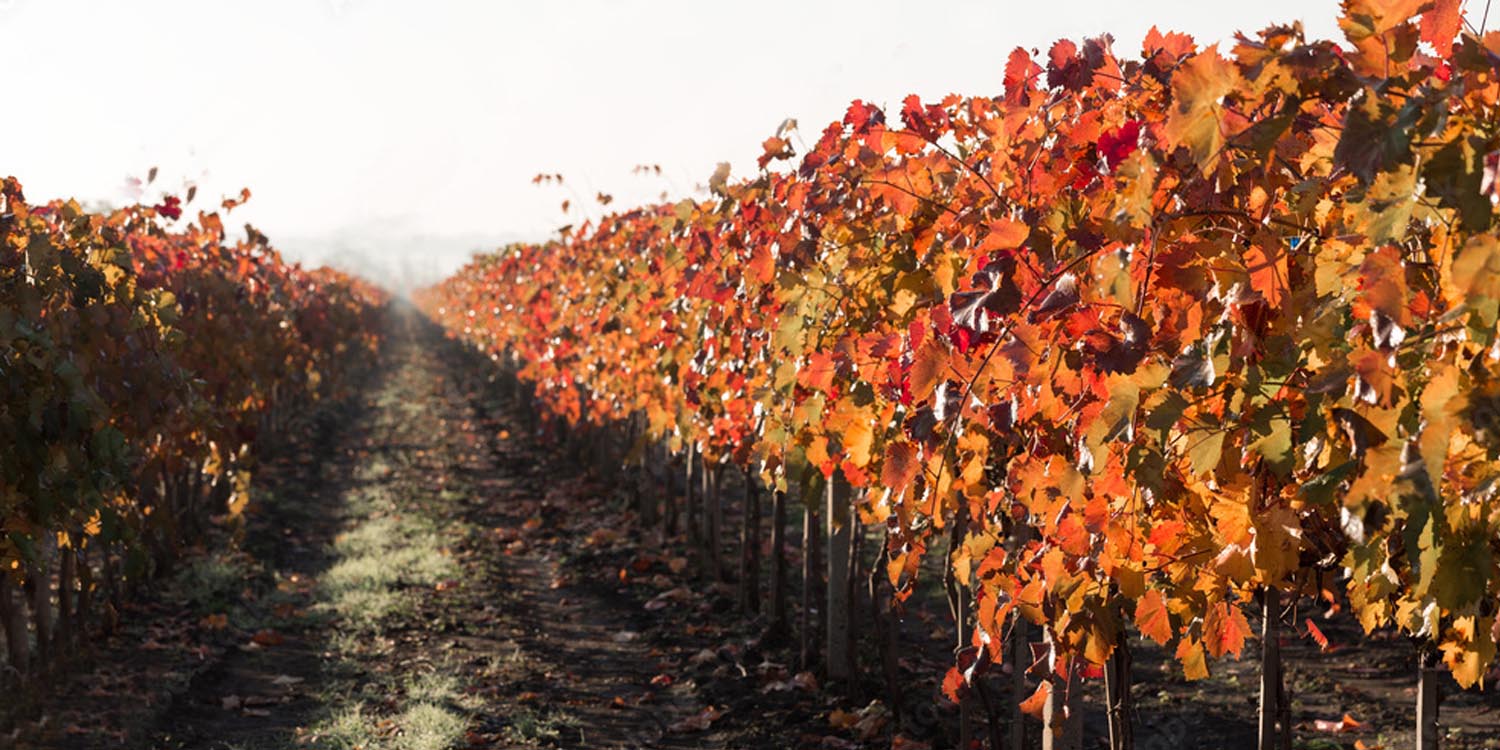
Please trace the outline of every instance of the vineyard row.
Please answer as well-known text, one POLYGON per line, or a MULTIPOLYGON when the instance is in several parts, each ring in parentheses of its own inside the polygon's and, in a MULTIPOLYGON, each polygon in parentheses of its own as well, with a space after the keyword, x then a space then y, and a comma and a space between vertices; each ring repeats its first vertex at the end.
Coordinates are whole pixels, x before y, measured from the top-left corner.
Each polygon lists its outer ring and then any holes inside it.
MULTIPOLYGON (((185 222, 183 199, 168 195, 159 203, 103 212, 84 211, 75 201, 28 204, 13 177, 0 184, 0 432, 6 444, 0 454, 0 626, 6 645, 0 684, 49 671, 63 662, 95 627, 113 627, 118 610, 141 580, 169 571, 181 550, 202 540, 211 526, 239 529, 258 453, 315 401, 337 395, 349 374, 367 365, 375 353, 382 293, 340 272, 289 264, 250 226, 243 241, 227 240, 220 213, 204 212, 185 222)), ((250 197, 247 192, 222 203, 225 214, 250 197)))
MULTIPOLYGON (((435 320, 518 373, 554 432, 627 435, 619 460, 660 464, 664 448, 711 478, 733 465, 771 492, 774 519, 784 517, 787 494, 802 498, 809 525, 822 512, 828 556, 826 672, 848 679, 847 586, 838 585, 855 523, 884 529, 885 619, 912 593, 925 556, 940 553, 959 649, 944 688, 963 707, 1019 648, 1023 622, 1048 645, 1040 683, 1023 704, 1043 717, 1049 742, 1077 745, 1074 702, 1082 674, 1105 675, 1113 747, 1131 747, 1128 629, 1173 651, 1188 679, 1207 676, 1213 659, 1240 654, 1254 634, 1246 610, 1262 612, 1261 747, 1288 747, 1291 729, 1277 646, 1286 603, 1311 596, 1351 611, 1367 631, 1398 630, 1420 643, 1419 746, 1436 746, 1436 669, 1445 668, 1465 688, 1481 682, 1494 662, 1500 589, 1500 244, 1495 227, 1500 145, 1500 34, 1466 30, 1459 2, 1349 0, 1339 21, 1345 41, 1309 40, 1296 23, 1239 36, 1223 48, 1152 30, 1138 58, 1117 57, 1107 36, 1008 56, 1001 95, 903 101, 898 114, 858 100, 809 145, 790 127, 765 140, 760 173, 742 182, 715 175, 712 197, 615 213, 545 244, 512 246, 478 258, 420 300, 435 320)), ((690 496, 680 510, 716 576, 720 501, 690 496)), ((638 509, 673 525, 679 505, 638 509)), ((759 519, 759 492, 749 492, 744 517, 759 519)))

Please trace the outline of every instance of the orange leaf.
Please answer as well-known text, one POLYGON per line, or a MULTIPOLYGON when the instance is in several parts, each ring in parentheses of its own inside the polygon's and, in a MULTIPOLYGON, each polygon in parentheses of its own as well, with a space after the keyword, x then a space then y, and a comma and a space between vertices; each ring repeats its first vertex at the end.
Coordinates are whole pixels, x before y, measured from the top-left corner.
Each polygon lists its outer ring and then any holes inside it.
POLYGON ((1012 104, 1025 104, 1029 94, 1035 90, 1036 81, 1043 69, 1033 61, 1026 49, 1018 47, 1011 52, 1004 70, 1003 82, 1006 102, 1012 104))
POLYGON ((1229 654, 1238 657, 1242 651, 1246 638, 1252 631, 1242 611, 1237 607, 1225 602, 1219 602, 1210 608, 1204 622, 1205 644, 1209 654, 1216 658, 1229 654))
POLYGON ((1039 720, 1041 720, 1044 707, 1052 686, 1050 681, 1043 680, 1038 686, 1035 692, 1028 698, 1020 704, 1020 708, 1023 713, 1039 720))
POLYGON ((263 629, 252 636, 252 642, 258 645, 266 647, 281 645, 284 641, 284 637, 275 631, 268 629, 263 629))
POLYGON ((926 400, 939 382, 945 377, 949 366, 950 355, 947 346, 935 338, 930 338, 915 354, 911 368, 909 380, 909 389, 915 403, 926 400))
POLYGON ((1166 145, 1170 147, 1181 146, 1187 148, 1205 176, 1217 169, 1221 149, 1225 141, 1221 99, 1235 89, 1240 79, 1238 68, 1231 62, 1220 56, 1216 47, 1211 46, 1184 62, 1172 77, 1173 107, 1164 129, 1169 141, 1166 145))
POLYGON ((1434 46, 1442 57, 1447 57, 1454 46, 1454 39, 1458 39, 1458 33, 1464 25, 1464 0, 1433 0, 1433 6, 1422 14, 1422 40, 1434 46))
POLYGON ((1321 651, 1326 651, 1330 650, 1329 642, 1326 636, 1316 625, 1311 618, 1307 618, 1305 622, 1309 631, 1309 635, 1319 646, 1321 651))
POLYGON ((886 447, 884 462, 881 473, 881 483, 895 493, 902 493, 913 480, 920 468, 920 464, 917 445, 904 441, 889 443, 886 447))
POLYGON ((1009 219, 1003 219, 990 224, 989 232, 977 249, 982 253, 992 252, 998 250, 1007 250, 1020 247, 1030 234, 1029 226, 1021 222, 1009 219))
POLYGON ((1158 590, 1150 590, 1138 601, 1135 616, 1136 624, 1141 634, 1164 646, 1171 639, 1173 631, 1163 595, 1158 590))
POLYGON ((1314 726, 1317 731, 1335 733, 1340 733, 1357 730, 1363 728, 1363 723, 1355 720, 1347 713, 1339 720, 1315 720, 1314 726))
POLYGON ((943 681, 942 688, 943 693, 950 701, 957 703, 961 701, 963 691, 966 686, 965 680, 961 672, 955 667, 950 667, 945 676, 943 681))
POLYGON ((836 372, 836 367, 832 353, 816 351, 809 354, 807 365, 798 372, 798 381, 803 387, 826 394, 831 392, 836 372))

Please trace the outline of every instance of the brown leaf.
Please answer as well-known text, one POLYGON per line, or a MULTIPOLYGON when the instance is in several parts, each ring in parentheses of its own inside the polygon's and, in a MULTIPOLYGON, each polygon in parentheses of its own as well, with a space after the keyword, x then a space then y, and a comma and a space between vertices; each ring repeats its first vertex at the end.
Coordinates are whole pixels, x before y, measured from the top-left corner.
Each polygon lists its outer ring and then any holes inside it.
POLYGON ((264 647, 271 647, 278 646, 284 643, 284 637, 273 629, 263 629, 254 634, 251 639, 254 644, 264 647))
POLYGON ((668 729, 673 733, 686 733, 706 730, 716 721, 724 715, 716 706, 708 706, 695 715, 683 719, 670 725, 668 729))

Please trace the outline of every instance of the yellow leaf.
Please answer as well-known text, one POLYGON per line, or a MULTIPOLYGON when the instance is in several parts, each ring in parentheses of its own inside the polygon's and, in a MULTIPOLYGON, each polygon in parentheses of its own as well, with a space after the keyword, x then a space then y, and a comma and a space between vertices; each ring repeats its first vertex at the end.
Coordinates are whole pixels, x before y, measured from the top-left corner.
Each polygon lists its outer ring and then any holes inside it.
POLYGON ((1444 660, 1458 683, 1466 689, 1480 682, 1496 654, 1496 644, 1489 636, 1493 623, 1493 618, 1478 619, 1471 615, 1454 619, 1453 626, 1448 632, 1449 637, 1440 646, 1444 660))
POLYGON ((870 462, 873 439, 873 430, 869 421, 854 421, 846 427, 842 437, 843 448, 850 461, 856 466, 862 468, 870 462))
POLYGON ((1234 64, 1220 56, 1216 46, 1211 46, 1184 62, 1172 78, 1174 106, 1164 128, 1170 145, 1186 147, 1205 176, 1217 169, 1220 152, 1226 139, 1223 127, 1222 98, 1235 89, 1240 79, 1239 71, 1234 64))
POLYGON ((1184 639, 1176 651, 1176 657, 1183 666, 1185 679, 1192 680, 1204 679, 1209 676, 1203 645, 1201 642, 1184 639))

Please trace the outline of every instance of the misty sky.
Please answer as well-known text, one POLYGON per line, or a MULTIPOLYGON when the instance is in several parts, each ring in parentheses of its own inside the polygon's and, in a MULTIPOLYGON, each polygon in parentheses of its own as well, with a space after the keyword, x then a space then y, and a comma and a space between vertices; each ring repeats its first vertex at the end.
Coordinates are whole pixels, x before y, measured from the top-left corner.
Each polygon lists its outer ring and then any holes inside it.
POLYGON ((724 160, 741 176, 751 172, 762 141, 787 117, 797 118, 809 142, 855 98, 894 104, 906 95, 997 94, 1007 53, 1017 45, 1045 50, 1056 38, 1113 33, 1120 56, 1137 56, 1141 37, 1151 25, 1193 33, 1201 43, 1228 39, 1233 32, 1301 18, 1313 36, 1337 36, 1337 0, 1191 1, 862 1, 568 0, 523 3, 494 0, 0 0, 0 63, 8 73, 8 105, 0 129, 0 171, 20 178, 32 201, 68 196, 94 202, 127 202, 126 178, 161 168, 150 197, 196 182, 201 201, 251 187, 256 197, 228 223, 253 222, 291 257, 362 267, 372 275, 426 280, 455 266, 471 251, 515 239, 538 239, 586 215, 562 213, 561 201, 611 192, 618 207, 691 192, 724 160), (538 172, 563 173, 572 189, 531 185, 538 172), (634 164, 661 165, 663 177, 631 175, 634 164))

